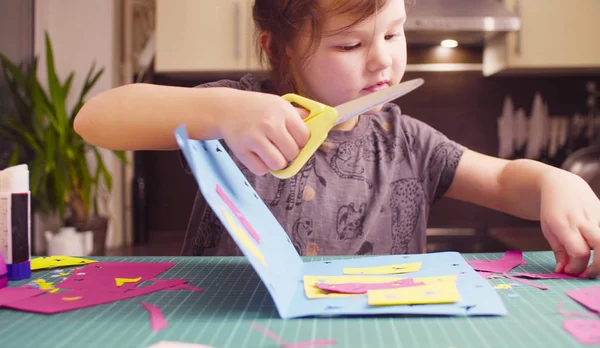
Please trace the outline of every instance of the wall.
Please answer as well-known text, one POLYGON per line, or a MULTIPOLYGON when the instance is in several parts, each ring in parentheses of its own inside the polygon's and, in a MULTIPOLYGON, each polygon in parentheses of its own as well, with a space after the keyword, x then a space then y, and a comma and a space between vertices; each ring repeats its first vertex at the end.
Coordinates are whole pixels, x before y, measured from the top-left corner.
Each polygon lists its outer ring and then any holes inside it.
MULTIPOLYGON (((34 51, 41 61, 45 62, 45 48, 44 33, 48 32, 53 44, 55 63, 59 76, 63 81, 72 70, 76 73, 72 84, 72 93, 68 99, 68 110, 72 109, 79 91, 91 66, 95 62, 97 68, 104 67, 104 73, 92 90, 88 93, 88 98, 119 85, 119 63, 120 56, 119 21, 120 1, 114 0, 35 0, 35 9, 34 51)), ((121 163, 108 151, 101 149, 108 170, 113 174, 113 189, 110 199, 110 204, 104 212, 108 213, 111 219, 107 244, 112 247, 120 245, 123 240, 123 204, 121 183, 122 171, 121 163)), ((45 64, 40 64, 38 74, 41 81, 46 85, 47 77, 45 64)))

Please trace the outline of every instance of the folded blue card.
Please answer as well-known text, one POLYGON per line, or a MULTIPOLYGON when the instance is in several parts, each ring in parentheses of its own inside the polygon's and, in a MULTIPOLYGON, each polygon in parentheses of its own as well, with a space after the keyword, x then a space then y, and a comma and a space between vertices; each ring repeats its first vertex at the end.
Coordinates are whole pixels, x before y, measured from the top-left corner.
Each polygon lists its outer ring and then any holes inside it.
POLYGON ((307 316, 316 316, 397 314, 438 315, 505 315, 507 311, 497 291, 470 266, 459 253, 449 252, 415 255, 398 255, 363 257, 325 261, 303 262, 285 231, 253 189, 218 140, 202 141, 189 139, 186 129, 182 124, 175 132, 176 139, 205 199, 256 271, 268 290, 281 317, 285 319, 307 316), (319 299, 309 299, 305 294, 303 280, 305 275, 320 276, 342 276, 344 268, 372 267, 421 262, 421 269, 408 275, 385 275, 391 277, 413 278, 456 275, 456 285, 462 299, 458 302, 446 304, 372 306, 368 304, 366 295, 319 299))

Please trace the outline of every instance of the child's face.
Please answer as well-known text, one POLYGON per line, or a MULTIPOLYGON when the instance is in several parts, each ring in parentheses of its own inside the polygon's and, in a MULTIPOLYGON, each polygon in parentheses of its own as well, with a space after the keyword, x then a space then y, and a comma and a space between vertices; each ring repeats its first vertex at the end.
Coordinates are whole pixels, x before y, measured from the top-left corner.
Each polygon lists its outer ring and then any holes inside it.
MULTIPOLYGON (((323 37, 317 49, 304 66, 297 70, 295 76, 303 94, 331 106, 336 106, 356 98, 400 82, 406 67, 406 41, 403 29, 406 14, 403 0, 390 0, 377 14, 337 35, 328 35, 327 33, 346 26, 352 23, 352 18, 343 15, 331 16, 323 25, 323 37)), ((294 58, 308 46, 307 37, 300 37, 288 51, 293 68, 299 65, 294 58)), ((380 105, 366 113, 374 113, 380 110, 380 105)))

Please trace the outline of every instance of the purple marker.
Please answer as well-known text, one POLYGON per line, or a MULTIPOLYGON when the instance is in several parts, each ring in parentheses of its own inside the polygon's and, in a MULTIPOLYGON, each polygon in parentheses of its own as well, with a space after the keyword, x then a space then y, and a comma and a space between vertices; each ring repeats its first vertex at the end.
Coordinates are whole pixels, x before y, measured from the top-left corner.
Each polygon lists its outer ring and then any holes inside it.
POLYGON ((26 164, 22 164, 0 171, 0 252, 4 257, 7 269, 8 280, 19 280, 31 278, 31 271, 30 260, 31 254, 30 250, 31 238, 31 222, 29 179, 29 172, 26 164))

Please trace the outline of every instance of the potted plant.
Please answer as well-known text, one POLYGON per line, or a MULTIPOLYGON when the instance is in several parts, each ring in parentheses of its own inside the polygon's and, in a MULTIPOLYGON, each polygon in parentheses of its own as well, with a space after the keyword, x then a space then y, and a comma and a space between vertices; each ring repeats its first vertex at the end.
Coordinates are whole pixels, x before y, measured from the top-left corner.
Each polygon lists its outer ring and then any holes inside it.
MULTIPOLYGON (((82 88, 78 93, 78 99, 72 110, 67 110, 67 101, 74 75, 72 71, 62 83, 56 74, 52 45, 47 32, 45 38, 46 61, 48 85, 47 93, 41 86, 37 77, 37 58, 30 64, 19 66, 0 53, 0 59, 4 75, 16 111, 6 116, 6 120, 0 124, 0 131, 3 136, 14 142, 15 146, 9 161, 9 166, 24 163, 28 164, 30 175, 30 186, 33 210, 42 215, 58 215, 64 226, 74 226, 80 231, 94 231, 94 255, 103 254, 108 222, 108 217, 99 215, 99 202, 103 197, 103 186, 110 192, 112 185, 111 173, 107 169, 99 149, 86 143, 73 129, 73 121, 86 99, 87 94, 104 72, 103 68, 96 71, 94 63, 90 68, 82 88), (88 153, 95 159, 95 166, 88 161, 88 153)), ((112 151, 118 158, 127 163, 124 153, 120 151, 112 151)))

